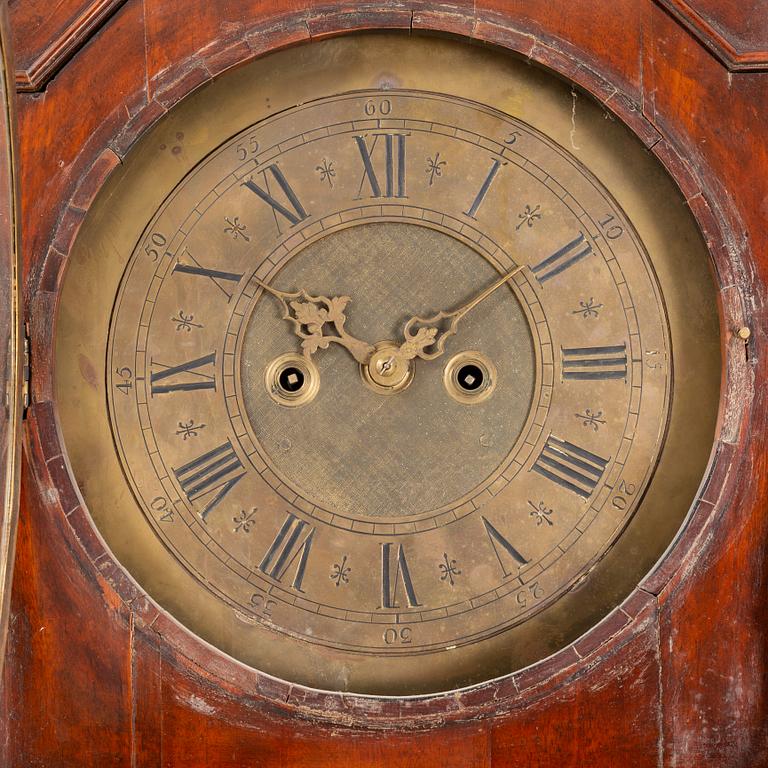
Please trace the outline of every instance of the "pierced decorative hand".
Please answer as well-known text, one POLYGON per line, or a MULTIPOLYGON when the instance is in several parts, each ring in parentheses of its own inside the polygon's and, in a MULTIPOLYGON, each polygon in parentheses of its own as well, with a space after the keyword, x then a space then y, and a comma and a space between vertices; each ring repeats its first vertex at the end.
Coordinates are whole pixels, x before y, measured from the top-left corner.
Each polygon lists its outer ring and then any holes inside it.
POLYGON ((404 341, 401 345, 397 353, 401 357, 408 360, 419 357, 425 360, 434 360, 444 353, 445 345, 448 338, 456 333, 459 321, 471 310, 479 304, 525 267, 521 265, 510 271, 458 309, 449 312, 441 311, 429 317, 413 316, 405 324, 403 328, 404 341), (438 337, 441 321, 451 319, 448 328, 438 337), (426 350, 431 347, 435 348, 430 353, 426 350))
POLYGON ((351 299, 346 296, 329 298, 321 296, 313 296, 302 290, 295 292, 280 291, 254 278, 255 282, 264 290, 279 300, 283 308, 282 318, 292 323, 296 335, 302 339, 301 346, 304 354, 308 359, 319 349, 327 349, 331 343, 336 343, 346 348, 358 363, 366 364, 374 350, 373 346, 350 335, 344 329, 346 319, 344 311, 351 299), (323 331, 330 323, 336 334, 327 334, 323 331))

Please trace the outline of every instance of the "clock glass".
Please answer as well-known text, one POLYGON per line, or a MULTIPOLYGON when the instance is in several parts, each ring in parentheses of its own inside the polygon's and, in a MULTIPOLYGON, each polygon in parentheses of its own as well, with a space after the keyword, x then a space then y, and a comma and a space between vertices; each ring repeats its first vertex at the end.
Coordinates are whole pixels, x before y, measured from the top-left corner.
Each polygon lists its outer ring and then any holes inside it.
POLYGON ((653 566, 678 531, 705 470, 714 435, 720 371, 716 309, 705 249, 679 193, 639 142, 597 104, 551 74, 500 54, 452 42, 395 36, 348 37, 282 52, 228 74, 183 102, 144 137, 106 184, 85 221, 70 261, 57 324, 57 404, 72 468, 94 521, 116 556, 145 591, 192 632, 253 668, 302 684, 335 690, 398 695, 446 690, 517 670, 568 644, 614 608, 653 566))

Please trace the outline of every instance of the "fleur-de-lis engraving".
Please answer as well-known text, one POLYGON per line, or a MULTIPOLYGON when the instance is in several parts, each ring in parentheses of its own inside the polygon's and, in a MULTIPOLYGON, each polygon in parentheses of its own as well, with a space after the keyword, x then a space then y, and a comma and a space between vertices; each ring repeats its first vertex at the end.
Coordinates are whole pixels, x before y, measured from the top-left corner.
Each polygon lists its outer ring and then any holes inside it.
POLYGON ((604 305, 600 303, 596 304, 594 298, 590 298, 589 301, 579 301, 580 309, 573 310, 571 314, 579 314, 586 319, 592 317, 597 318, 599 314, 599 310, 604 305))
POLYGON ((552 527, 553 523, 550 518, 554 511, 546 505, 544 501, 540 501, 538 505, 529 500, 528 504, 532 509, 529 515, 536 520, 537 527, 543 524, 546 524, 552 527))
POLYGON ((194 322, 194 315, 191 314, 187 315, 180 309, 178 313, 178 317, 172 317, 170 321, 176 323, 176 332, 183 331, 190 332, 193 327, 202 328, 202 324, 194 322))
POLYGON ((333 178, 335 178, 336 174, 333 162, 323 158, 322 163, 316 166, 315 170, 319 173, 321 183, 327 181, 330 187, 333 188, 333 178))
POLYGON ((530 205, 526 205, 523 212, 517 216, 521 220, 514 229, 519 230, 525 223, 529 228, 533 226, 536 221, 542 218, 542 214, 540 212, 540 205, 536 205, 533 209, 530 205))
POLYGON ((586 409, 583 414, 575 413, 575 417, 583 421, 583 426, 588 427, 592 427, 594 431, 598 431, 600 425, 607 423, 602 417, 604 415, 602 410, 594 412, 590 409, 586 409))
POLYGON ((231 219, 229 217, 225 217, 225 221, 229 226, 225 227, 224 232, 232 235, 233 240, 237 240, 240 236, 249 243, 250 237, 245 234, 247 228, 246 225, 241 224, 238 216, 231 219))
POLYGON ((347 559, 347 555, 344 555, 342 559, 341 563, 335 563, 330 575, 330 579, 335 582, 337 588, 342 584, 349 584, 349 574, 352 568, 346 565, 347 559))
POLYGON ((233 521, 235 524, 234 532, 239 532, 241 531, 246 534, 250 533, 251 528, 255 522, 254 517, 258 509, 253 507, 249 514, 243 509, 237 516, 233 517, 233 521))
POLYGON ((179 421, 177 430, 175 434, 181 436, 184 441, 190 438, 198 436, 198 431, 205 428, 207 424, 195 424, 194 419, 190 419, 185 422, 179 421))
POLYGON ((447 161, 443 160, 440 160, 440 154, 438 151, 433 158, 431 157, 427 157, 426 173, 429 179, 428 185, 432 187, 435 177, 442 177, 443 173, 443 168, 447 165, 447 161))
POLYGON ((443 558, 443 562, 439 564, 439 569, 441 573, 441 580, 450 584, 450 586, 454 586, 456 577, 463 572, 457 568, 457 561, 454 559, 449 559, 447 553, 444 553, 443 558))

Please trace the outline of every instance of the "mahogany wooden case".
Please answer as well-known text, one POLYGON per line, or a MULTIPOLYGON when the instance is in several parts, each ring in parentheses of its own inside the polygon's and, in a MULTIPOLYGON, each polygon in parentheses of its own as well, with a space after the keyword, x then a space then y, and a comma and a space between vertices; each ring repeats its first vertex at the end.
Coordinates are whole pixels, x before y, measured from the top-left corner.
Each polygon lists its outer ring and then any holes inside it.
POLYGON ((726 0, 630 0, 556 4, 541 2, 314 4, 308 9, 286 2, 71 2, 48 15, 43 2, 14 2, 10 7, 16 49, 25 304, 31 344, 31 403, 26 413, 21 505, 2 699, 5 735, 0 753, 7 765, 86 766, 399 765, 674 766, 768 765, 765 568, 765 316, 768 192, 764 116, 768 107, 768 20, 726 0), (144 131, 189 93, 226 70, 275 50, 332 35, 375 29, 456 36, 527 58, 569 79, 626 123, 675 178, 709 246, 720 305, 723 375, 718 429, 710 469, 686 524, 658 566, 619 608, 574 644, 519 673, 459 692, 411 698, 367 698, 312 691, 249 670, 196 639, 156 606, 112 558, 83 507, 64 452, 53 400, 53 324, 62 274, 79 228, 98 190, 144 131))

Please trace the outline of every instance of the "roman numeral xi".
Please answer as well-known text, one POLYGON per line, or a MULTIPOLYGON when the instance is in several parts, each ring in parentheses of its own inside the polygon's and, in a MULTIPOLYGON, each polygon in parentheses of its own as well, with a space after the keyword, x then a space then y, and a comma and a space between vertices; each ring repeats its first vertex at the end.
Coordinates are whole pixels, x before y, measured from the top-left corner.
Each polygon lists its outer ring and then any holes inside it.
POLYGON ((260 185, 251 178, 241 185, 246 187, 271 207, 279 230, 278 214, 288 221, 290 225, 294 226, 309 216, 302 204, 281 170, 275 163, 266 167, 260 172, 263 178, 264 186, 260 185), (282 194, 283 201, 276 199, 277 190, 270 189, 270 178, 272 183, 277 185, 282 194))

